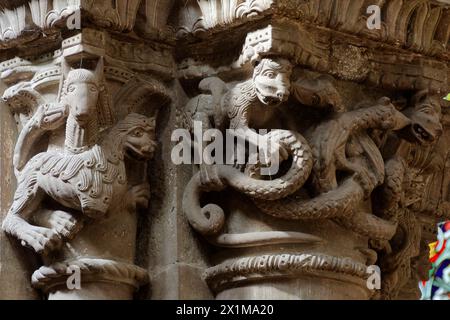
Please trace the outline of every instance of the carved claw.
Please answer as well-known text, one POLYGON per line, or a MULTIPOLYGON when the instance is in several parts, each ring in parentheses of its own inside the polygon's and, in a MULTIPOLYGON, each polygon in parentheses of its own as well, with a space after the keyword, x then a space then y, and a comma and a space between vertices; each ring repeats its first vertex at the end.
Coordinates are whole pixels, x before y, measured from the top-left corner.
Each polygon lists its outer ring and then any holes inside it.
POLYGON ((34 215, 33 220, 33 224, 42 227, 55 230, 63 239, 73 239, 76 234, 80 231, 83 226, 83 221, 73 214, 71 213, 59 210, 41 210, 34 215))
POLYGON ((261 163, 260 161, 257 153, 253 154, 252 153, 249 157, 248 163, 245 167, 245 174, 250 177, 254 179, 260 179, 261 177, 261 163))
POLYGON ((60 248, 62 244, 62 240, 58 233, 51 229, 34 226, 29 226, 21 230, 19 240, 21 240, 22 246, 28 247, 33 249, 36 253, 46 255, 50 252, 56 250, 60 248))
POLYGON ((50 215, 48 223, 50 224, 52 229, 53 229, 63 237, 68 239, 72 239, 81 229, 83 226, 83 221, 78 219, 71 214, 63 211, 56 211, 50 215))
POLYGON ((220 191, 224 189, 226 187, 220 178, 218 171, 218 169, 216 165, 210 165, 202 164, 200 167, 200 178, 201 188, 210 191, 220 191))
POLYGON ((367 168, 363 166, 356 172, 355 178, 359 183, 363 189, 364 190, 365 198, 371 197, 370 196, 372 192, 375 188, 377 184, 376 179, 374 179, 373 175, 368 168, 367 168))
POLYGON ((286 147, 281 143, 269 139, 265 142, 259 146, 260 157, 261 163, 265 166, 270 167, 274 167, 278 168, 278 167, 283 161, 287 160, 289 156, 289 152, 288 152, 286 147))
POLYGON ((336 166, 338 169, 353 173, 355 176, 355 180, 359 182, 364 191, 365 197, 369 197, 372 192, 377 185, 377 182, 371 170, 361 163, 353 162, 346 158, 344 154, 337 152, 335 155, 337 164, 336 166))
POLYGON ((132 212, 135 211, 138 207, 143 208, 149 207, 148 206, 148 205, 150 197, 150 187, 148 183, 144 183, 139 185, 138 185, 131 188, 132 189, 128 191, 128 207, 132 212))

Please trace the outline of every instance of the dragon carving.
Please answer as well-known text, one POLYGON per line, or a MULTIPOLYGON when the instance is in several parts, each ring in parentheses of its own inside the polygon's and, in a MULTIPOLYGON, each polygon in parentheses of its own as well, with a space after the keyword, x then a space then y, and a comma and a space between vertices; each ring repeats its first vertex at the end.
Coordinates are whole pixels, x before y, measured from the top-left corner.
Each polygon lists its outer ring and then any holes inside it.
POLYGON ((443 166, 442 160, 433 150, 443 131, 441 120, 442 115, 439 95, 433 95, 426 90, 417 92, 412 98, 410 105, 403 110, 404 114, 411 119, 411 125, 398 132, 385 135, 381 147, 384 151, 384 156, 386 160, 385 172, 386 176, 384 184, 375 193, 382 200, 373 208, 380 217, 398 223, 397 232, 391 241, 373 245, 379 249, 381 267, 384 274, 382 286, 382 298, 387 299, 395 297, 410 277, 412 259, 419 255, 420 247, 421 227, 414 214, 414 197, 408 197, 410 186, 416 175, 426 175, 438 170, 443 166))
POLYGON ((220 232, 224 224, 224 211, 213 203, 202 207, 200 201, 203 190, 221 190, 228 185, 254 199, 255 205, 267 214, 284 219, 335 218, 354 230, 370 234, 376 238, 390 239, 395 232, 396 225, 372 215, 352 212, 355 205, 368 198, 375 187, 384 181, 384 164, 379 150, 367 132, 372 129, 399 130, 408 125, 410 121, 393 106, 389 99, 385 98, 372 106, 353 111, 342 113, 342 100, 328 78, 298 80, 292 89, 289 81, 290 63, 282 59, 264 58, 256 65, 251 79, 229 86, 217 78, 207 78, 200 83, 200 88, 211 93, 197 96, 188 103, 185 116, 187 128, 192 128, 192 120, 200 121, 207 127, 242 129, 250 143, 256 143, 261 138, 253 129, 265 128, 272 129, 264 138, 274 140, 277 146, 275 154, 263 149, 258 151, 268 158, 266 164, 279 158, 281 162, 292 159, 291 166, 284 175, 267 180, 255 178, 251 173, 259 168, 247 165, 244 172, 235 166, 219 165, 201 166, 200 171, 191 180, 185 190, 183 201, 184 211, 191 225, 200 233, 210 238, 220 232), (333 118, 307 133, 308 142, 295 130, 280 130, 281 124, 275 114, 279 113, 278 106, 286 100, 291 88, 297 100, 314 107, 316 100, 320 107, 329 107, 336 113, 333 118), (319 194, 315 197, 300 200, 293 194, 302 187, 311 175, 313 187, 319 194), (336 175, 338 170, 349 172, 347 179, 338 183, 336 175), (320 88, 326 88, 332 95, 321 95, 320 88), (349 145, 358 145, 354 149, 349 145))
POLYGON ((297 190, 304 184, 310 173, 313 165, 311 151, 305 139, 297 132, 277 129, 279 124, 273 122, 276 117, 277 107, 289 97, 291 66, 289 61, 278 58, 264 58, 255 64, 253 75, 249 80, 235 84, 230 89, 220 78, 206 78, 200 84, 200 88, 212 93, 198 96, 187 104, 185 117, 187 128, 191 127, 192 120, 201 121, 202 125, 207 128, 214 127, 235 129, 234 133, 250 143, 257 146, 265 159, 265 164, 273 164, 287 159, 289 154, 292 158, 291 168, 283 176, 270 180, 257 179, 235 167, 224 165, 201 166, 201 170, 190 181, 185 190, 183 201, 184 210, 191 224, 196 230, 205 235, 217 234, 222 227, 224 220, 223 210, 215 204, 210 204, 202 208, 200 204, 200 195, 205 188, 219 190, 228 185, 256 199, 278 199, 289 195, 297 190), (276 129, 263 136, 253 129, 267 128, 276 129), (266 148, 269 144, 263 142, 270 140, 270 148, 266 148))

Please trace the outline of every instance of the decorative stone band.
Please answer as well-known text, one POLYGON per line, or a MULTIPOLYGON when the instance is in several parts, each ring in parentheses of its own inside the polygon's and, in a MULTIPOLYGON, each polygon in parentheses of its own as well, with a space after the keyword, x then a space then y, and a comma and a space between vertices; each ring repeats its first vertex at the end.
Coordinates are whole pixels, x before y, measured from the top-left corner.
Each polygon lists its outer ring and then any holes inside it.
POLYGON ((357 277, 364 281, 368 276, 366 265, 355 261, 349 258, 344 258, 320 254, 313 254, 305 253, 303 254, 289 254, 267 255, 239 258, 228 261, 208 269, 204 272, 204 277, 209 286, 214 292, 218 292, 232 285, 235 285, 240 282, 278 277, 289 277, 301 275, 316 274, 322 272, 329 272, 357 277))
POLYGON ((67 280, 74 272, 78 267, 81 275, 81 283, 86 282, 111 282, 125 284, 135 287, 136 289, 149 282, 149 276, 146 270, 135 265, 104 259, 80 258, 80 259, 53 264, 49 266, 43 266, 33 273, 32 278, 32 283, 33 287, 41 289, 46 292, 57 286, 66 285, 67 280))

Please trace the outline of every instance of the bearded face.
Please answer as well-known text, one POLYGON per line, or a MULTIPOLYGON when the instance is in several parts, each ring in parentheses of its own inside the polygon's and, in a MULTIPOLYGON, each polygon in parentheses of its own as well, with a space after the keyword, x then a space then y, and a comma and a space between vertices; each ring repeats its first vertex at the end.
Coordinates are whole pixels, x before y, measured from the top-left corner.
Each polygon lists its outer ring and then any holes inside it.
POLYGON ((289 61, 282 59, 278 59, 276 60, 267 58, 261 60, 258 65, 256 65, 254 70, 253 79, 257 97, 262 104, 268 106, 277 106, 288 99, 290 92, 290 87, 291 65, 289 61))

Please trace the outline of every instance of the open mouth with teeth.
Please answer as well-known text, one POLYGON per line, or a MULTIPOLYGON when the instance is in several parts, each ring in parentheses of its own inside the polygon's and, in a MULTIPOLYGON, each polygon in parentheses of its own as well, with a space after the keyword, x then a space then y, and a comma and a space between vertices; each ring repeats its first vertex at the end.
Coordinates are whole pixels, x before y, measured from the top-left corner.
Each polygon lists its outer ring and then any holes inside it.
POLYGON ((127 153, 127 155, 132 158, 134 158, 140 161, 144 161, 150 159, 152 155, 152 149, 148 151, 140 150, 142 149, 137 148, 130 144, 127 144, 127 149, 126 147, 127 153))
POLYGON ((281 103, 281 100, 277 97, 266 96, 262 96, 262 102, 267 105, 275 105, 281 103))
POLYGON ((418 124, 413 124, 412 127, 412 132, 416 139, 423 143, 430 143, 434 141, 435 140, 435 136, 424 128, 418 124))

